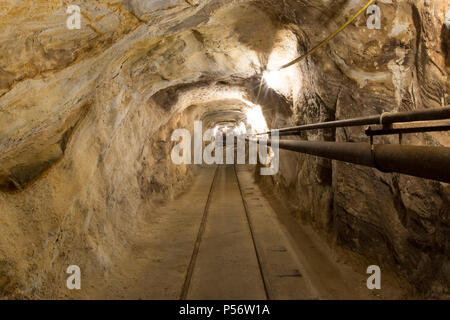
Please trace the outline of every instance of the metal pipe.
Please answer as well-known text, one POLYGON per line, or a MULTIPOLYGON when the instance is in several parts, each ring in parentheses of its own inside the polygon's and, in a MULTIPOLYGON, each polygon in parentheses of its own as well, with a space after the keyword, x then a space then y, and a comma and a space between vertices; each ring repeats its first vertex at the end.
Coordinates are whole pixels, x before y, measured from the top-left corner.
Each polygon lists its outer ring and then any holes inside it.
POLYGON ((450 183, 450 148, 444 147, 423 146, 385 145, 376 145, 372 146, 367 143, 351 143, 329 142, 303 141, 293 140, 279 140, 279 148, 331 159, 376 168, 383 172, 393 172, 450 183))
POLYGON ((347 162, 368 166, 372 166, 373 162, 370 145, 366 143, 345 143, 333 142, 311 141, 281 140, 279 142, 279 148, 308 154, 332 159, 347 162))
POLYGON ((294 134, 302 131, 318 129, 333 128, 370 125, 380 124, 383 125, 388 125, 394 123, 400 122, 423 121, 437 120, 450 119, 450 107, 443 108, 439 108, 417 111, 402 112, 394 113, 382 113, 384 114, 358 118, 332 121, 298 126, 272 130, 264 134, 269 134, 273 132, 286 133, 285 135, 294 134))
POLYGON ((380 116, 380 124, 384 125, 389 124, 401 122, 426 121, 450 119, 450 107, 446 107, 444 108, 440 108, 423 110, 419 111, 404 112, 390 113, 385 113, 380 116))
POLYGON ((450 183, 450 148, 444 147, 420 146, 394 145, 384 144, 386 145, 376 145, 374 151, 376 168, 384 172, 396 172, 419 177, 443 182, 450 183))
POLYGON ((295 133, 303 131, 319 129, 344 127, 357 126, 376 124, 380 124, 380 115, 375 115, 377 116, 373 116, 358 118, 343 120, 339 120, 319 123, 309 124, 298 126, 272 130, 267 133, 276 132, 290 132, 295 133))

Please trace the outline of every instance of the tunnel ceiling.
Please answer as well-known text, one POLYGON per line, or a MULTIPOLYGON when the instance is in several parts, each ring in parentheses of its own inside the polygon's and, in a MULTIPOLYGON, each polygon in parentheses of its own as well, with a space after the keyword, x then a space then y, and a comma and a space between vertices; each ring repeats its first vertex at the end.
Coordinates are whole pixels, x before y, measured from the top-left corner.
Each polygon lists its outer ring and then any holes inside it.
POLYGON ((205 110, 201 118, 205 127, 210 128, 215 126, 221 123, 238 123, 246 120, 246 111, 249 107, 248 105, 239 100, 221 100, 217 101, 212 101, 203 105, 196 106, 205 110))

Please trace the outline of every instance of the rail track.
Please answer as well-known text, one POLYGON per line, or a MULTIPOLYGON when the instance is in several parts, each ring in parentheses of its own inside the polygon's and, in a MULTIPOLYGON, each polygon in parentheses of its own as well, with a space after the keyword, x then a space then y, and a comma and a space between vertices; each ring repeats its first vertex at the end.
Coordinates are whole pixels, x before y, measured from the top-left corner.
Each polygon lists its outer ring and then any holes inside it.
POLYGON ((308 279, 298 258, 276 221, 273 211, 256 188, 239 175, 239 169, 234 165, 221 165, 216 167, 204 209, 203 214, 180 296, 180 300, 212 299, 216 300, 227 299, 316 299, 318 296, 308 279))

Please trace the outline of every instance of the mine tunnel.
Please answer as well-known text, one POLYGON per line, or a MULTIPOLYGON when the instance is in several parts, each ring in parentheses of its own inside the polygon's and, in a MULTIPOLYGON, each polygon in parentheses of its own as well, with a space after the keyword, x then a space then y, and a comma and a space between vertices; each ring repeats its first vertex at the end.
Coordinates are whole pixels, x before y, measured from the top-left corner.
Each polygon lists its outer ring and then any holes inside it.
POLYGON ((450 105, 448 73, 450 69, 450 10, 448 0, 387 1, 261 0, 125 0, 73 1, 45 0, 27 1, 5 0, 0 7, 0 299, 118 299, 247 300, 384 299, 450 299, 450 105))

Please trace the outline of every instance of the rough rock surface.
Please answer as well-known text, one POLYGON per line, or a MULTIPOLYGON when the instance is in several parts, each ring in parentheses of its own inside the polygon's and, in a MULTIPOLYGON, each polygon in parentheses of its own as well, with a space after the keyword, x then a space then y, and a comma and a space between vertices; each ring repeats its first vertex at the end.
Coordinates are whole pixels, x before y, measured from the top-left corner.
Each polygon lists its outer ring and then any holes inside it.
MULTIPOLYGON (((118 0, 78 1, 82 14, 82 29, 67 30, 66 0, 5 0, 0 5, 0 239, 0 297, 44 298, 65 297, 65 268, 71 264, 82 264, 85 271, 107 281, 115 260, 132 247, 133 236, 154 207, 176 195, 190 179, 190 167, 173 165, 168 156, 173 145, 169 136, 174 128, 192 128, 193 119, 206 119, 209 123, 240 118, 248 100, 262 105, 269 126, 274 127, 376 114, 381 112, 433 108, 449 104, 450 36, 445 20, 448 4, 446 0, 378 1, 382 14, 382 30, 368 30, 364 14, 314 56, 287 70, 281 87, 273 91, 266 87, 259 102, 255 97, 260 74, 267 66, 276 65, 304 52, 345 22, 366 1, 190 0, 152 1, 118 0)), ((300 222, 308 221, 340 244, 359 252, 376 262, 394 266, 422 292, 437 297, 448 297, 450 288, 450 191, 448 185, 295 154, 282 152, 280 174, 262 181, 288 200, 300 222)), ((360 127, 348 130, 310 132, 303 137, 311 140, 362 141, 366 139, 360 127)), ((436 133, 406 136, 403 143, 449 146, 449 134, 436 133)))
MULTIPOLYGON (((396 266, 399 273, 405 275, 420 291, 433 296, 449 296, 449 213, 450 188, 446 184, 395 174, 384 174, 372 169, 306 156, 281 153, 281 172, 274 182, 300 220, 312 222, 317 228, 331 233, 337 242, 364 254, 372 261, 396 266)), ((445 1, 385 1, 379 4, 382 14, 382 30, 369 30, 364 27, 365 19, 360 19, 339 36, 338 40, 307 62, 299 66, 303 73, 312 76, 303 78, 301 91, 293 97, 293 116, 274 114, 273 128, 282 125, 287 116, 295 123, 309 123, 377 114, 387 111, 402 111, 441 107, 449 104, 448 57, 448 45, 449 29, 443 22, 448 5, 445 1)), ((360 127, 304 134, 310 140, 353 141, 368 141, 360 127)), ((449 146, 450 136, 446 133, 407 135, 403 140, 404 144, 449 146)), ((302 35, 317 39, 321 36, 310 36, 314 29, 305 28, 299 23, 302 35)), ((396 138, 377 138, 376 142, 399 143, 396 138)), ((332 20, 332 25, 344 20, 345 15, 332 20)))

